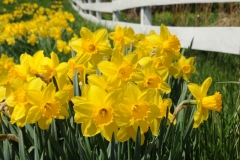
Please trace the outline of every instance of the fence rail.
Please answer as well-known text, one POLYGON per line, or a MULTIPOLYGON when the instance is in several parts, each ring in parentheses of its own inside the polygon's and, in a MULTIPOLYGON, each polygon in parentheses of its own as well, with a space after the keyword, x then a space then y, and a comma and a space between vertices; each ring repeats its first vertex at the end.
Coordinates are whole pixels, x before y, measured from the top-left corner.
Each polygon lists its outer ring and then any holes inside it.
MULTIPOLYGON (((211 3, 234 2, 240 2, 240 0, 112 0, 112 2, 101 2, 101 0, 95 0, 96 2, 92 3, 92 0, 70 0, 73 7, 82 17, 95 23, 100 24, 112 29, 114 28, 116 24, 121 26, 132 27, 136 33, 143 33, 147 34, 150 30, 154 30, 157 33, 159 33, 160 27, 151 25, 151 6, 155 6, 170 5, 179 4, 202 3, 211 3), (123 22, 120 21, 120 16, 119 11, 139 7, 141 8, 140 20, 140 24, 123 22), (107 13, 112 13, 112 20, 102 20, 102 12, 107 13), (96 16, 92 13, 96 11, 96 16)), ((234 54, 240 55, 240 27, 174 27, 168 26, 171 33, 177 35, 180 40, 182 48, 187 48, 190 44, 193 38, 194 42, 192 48, 197 50, 201 50, 219 52, 234 54)))

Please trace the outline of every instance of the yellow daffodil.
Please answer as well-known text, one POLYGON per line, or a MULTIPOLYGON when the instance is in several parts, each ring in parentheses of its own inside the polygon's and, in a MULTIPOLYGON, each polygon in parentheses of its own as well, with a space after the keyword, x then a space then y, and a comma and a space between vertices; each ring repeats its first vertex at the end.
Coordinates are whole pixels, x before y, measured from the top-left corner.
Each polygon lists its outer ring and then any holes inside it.
POLYGON ((63 75, 67 74, 69 67, 68 63, 64 62, 59 63, 59 60, 57 54, 53 52, 51 52, 51 59, 47 57, 44 57, 41 70, 38 72, 47 79, 49 80, 50 79, 54 76, 59 76, 59 77, 63 75))
POLYGON ((12 74, 15 70, 14 69, 14 65, 15 65, 13 61, 13 58, 9 58, 7 55, 3 54, 1 54, 0 65, 0 85, 3 85, 8 83, 13 77, 11 77, 15 74, 12 75, 12 74))
POLYGON ((26 99, 33 105, 30 109, 27 115, 26 120, 28 123, 33 123, 38 122, 39 127, 44 130, 48 128, 51 123, 53 118, 58 119, 63 119, 69 116, 67 109, 68 109, 67 102, 69 95, 68 96, 68 91, 60 90, 62 91, 55 92, 56 88, 53 83, 50 83, 43 91, 31 90, 27 91, 26 94, 26 99))
MULTIPOLYGON (((181 57, 177 62, 173 64, 173 67, 177 69, 175 70, 178 72, 174 72, 170 73, 170 74, 174 75, 175 78, 183 77, 184 80, 187 81, 189 80, 191 74, 193 74, 196 70, 195 66, 193 65, 194 61, 194 57, 191 57, 187 59, 183 56, 181 56, 181 57)), ((170 71, 171 72, 171 68, 170 71)))
POLYGON ((43 53, 44 51, 42 50, 38 50, 40 51, 35 52, 33 56, 29 55, 24 54, 26 55, 24 56, 27 56, 27 60, 29 65, 29 69, 30 73, 34 74, 34 75, 38 74, 44 59, 44 55, 43 53))
POLYGON ((174 35, 171 35, 168 29, 165 25, 161 25, 160 30, 160 35, 154 34, 152 34, 146 37, 146 39, 156 47, 159 52, 160 55, 163 55, 167 57, 172 60, 173 59, 177 60, 178 59, 181 57, 180 52, 180 47, 181 47, 179 39, 174 35))
POLYGON ((214 95, 208 96, 207 97, 207 92, 212 82, 212 78, 210 77, 206 79, 200 87, 199 85, 192 83, 188 84, 188 88, 192 94, 196 99, 197 103, 197 107, 196 111, 194 115, 194 123, 193 127, 196 128, 205 120, 207 119, 209 114, 208 111, 209 110, 213 110, 219 112, 221 111, 222 107, 222 95, 218 92, 217 91, 214 95))
MULTIPOLYGON (((42 83, 40 79, 39 78, 35 78, 29 81, 30 82, 25 83, 22 81, 15 79, 11 83, 13 91, 12 92, 7 98, 6 100, 6 104, 11 107, 15 107, 14 108, 11 118, 11 122, 12 124, 16 122, 18 126, 23 127, 27 122, 27 117, 32 106, 29 102, 26 97, 26 92, 30 90, 36 90, 40 91, 42 86, 42 83)), ((38 96, 37 98, 39 98, 38 96)))
POLYGON ((109 86, 113 87, 111 88, 116 88, 122 86, 128 82, 128 81, 133 80, 131 81, 137 80, 136 78, 137 73, 141 73, 142 72, 135 68, 134 67, 134 66, 137 61, 137 55, 133 53, 131 54, 127 54, 124 58, 123 54, 120 53, 118 49, 114 49, 111 60, 111 62, 107 61, 103 61, 98 64, 98 67, 100 71, 101 72, 108 77, 107 81, 109 86))
POLYGON ((96 31, 94 33, 90 31, 90 30, 84 27, 82 27, 80 31, 81 38, 74 40, 70 42, 70 47, 79 54, 84 54, 88 55, 91 59, 92 63, 95 65, 104 58, 102 57, 104 56, 109 55, 113 52, 112 51, 108 38, 108 34, 106 29, 103 29, 103 28, 96 31))
POLYGON ((20 64, 14 66, 14 70, 15 68, 17 78, 21 79, 22 81, 26 81, 32 77, 35 77, 35 75, 31 74, 29 68, 29 55, 26 53, 25 53, 21 55, 20 58, 20 64))
MULTIPOLYGON (((145 89, 150 88, 159 90, 160 94, 165 93, 169 93, 171 90, 170 86, 167 84, 166 80, 168 76, 168 69, 165 67, 155 68, 153 61, 148 61, 145 65, 143 69, 143 76, 141 80, 140 81, 136 81, 139 86, 141 89, 145 89)), ((142 64, 144 64, 144 61, 143 63, 139 62, 142 64)))
MULTIPOLYGON (((149 125, 151 121, 159 116, 160 112, 159 108, 154 104, 150 101, 152 101, 153 94, 153 90, 150 89, 143 92, 140 91, 136 84, 129 82, 124 88, 124 92, 123 99, 118 107, 115 108, 116 112, 115 114, 116 118, 115 118, 117 123, 120 128, 125 127, 132 127, 135 132, 137 131, 138 126, 140 126, 141 133, 143 133, 147 132, 149 125)), ((131 134, 127 134, 128 138, 126 137, 119 140, 123 141, 134 136, 131 134)), ((121 132, 117 135, 120 136, 119 138, 123 136, 121 132)), ((124 130, 127 128, 123 129, 124 130)))
POLYGON ((38 44, 38 39, 36 35, 34 34, 32 34, 29 36, 28 37, 27 43, 31 44, 33 47, 37 42, 38 44))
POLYGON ((109 141, 111 140, 113 132, 116 138, 118 127, 116 123, 114 118, 115 114, 114 107, 118 98, 118 93, 117 91, 108 93, 103 89, 100 87, 95 85, 91 85, 88 90, 88 92, 86 98, 80 97, 74 97, 73 96, 72 101, 74 104, 74 110, 76 114, 74 115, 78 117, 79 118, 75 118, 76 123, 82 123, 81 128, 82 126, 82 131, 83 135, 89 137, 89 136, 93 136, 99 133, 101 133, 104 137, 106 139, 109 141))
MULTIPOLYGON (((109 38, 113 40, 114 42, 114 47, 118 49, 120 52, 123 51, 124 45, 126 45, 130 44, 132 40, 130 39, 132 38, 130 38, 128 33, 131 33, 131 32, 132 31, 128 32, 128 28, 126 27, 123 28, 118 25, 116 25, 115 28, 114 32, 109 33, 109 38)), ((132 34, 130 34, 131 37, 132 34)))

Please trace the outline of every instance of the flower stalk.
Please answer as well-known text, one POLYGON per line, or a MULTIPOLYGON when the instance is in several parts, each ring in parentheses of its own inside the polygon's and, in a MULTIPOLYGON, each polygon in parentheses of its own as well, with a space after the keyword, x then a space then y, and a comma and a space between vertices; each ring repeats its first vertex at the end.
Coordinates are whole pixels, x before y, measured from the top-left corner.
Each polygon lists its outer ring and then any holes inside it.
POLYGON ((171 123, 173 123, 178 113, 183 109, 191 105, 196 105, 197 103, 197 101, 195 100, 185 100, 183 101, 175 108, 172 119, 171 118, 171 123))

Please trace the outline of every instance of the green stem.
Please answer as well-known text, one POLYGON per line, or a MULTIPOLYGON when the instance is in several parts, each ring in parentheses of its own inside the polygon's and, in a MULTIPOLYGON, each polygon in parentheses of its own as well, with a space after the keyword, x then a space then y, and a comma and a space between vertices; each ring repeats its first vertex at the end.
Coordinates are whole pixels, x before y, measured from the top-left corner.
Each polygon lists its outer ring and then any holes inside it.
POLYGON ((173 123, 178 113, 184 108, 185 108, 190 105, 196 105, 197 103, 197 101, 195 100, 185 100, 183 101, 175 108, 172 119, 171 118, 171 123, 173 123))
POLYGON ((130 138, 128 141, 128 160, 131 160, 131 147, 130 138))

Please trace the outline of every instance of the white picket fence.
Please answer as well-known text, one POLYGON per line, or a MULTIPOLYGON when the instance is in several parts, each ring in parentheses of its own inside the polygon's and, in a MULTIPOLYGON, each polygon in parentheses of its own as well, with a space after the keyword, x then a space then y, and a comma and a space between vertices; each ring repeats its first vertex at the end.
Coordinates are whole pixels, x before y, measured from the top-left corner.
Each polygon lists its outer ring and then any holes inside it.
MULTIPOLYGON (((202 3, 210 3, 233 2, 240 2, 240 0, 112 0, 112 2, 101 2, 101 0, 95 0, 96 2, 92 3, 92 0, 70 0, 73 7, 83 18, 91 21, 105 26, 109 28, 114 29, 115 25, 117 24, 123 27, 132 27, 136 33, 143 33, 148 34, 150 30, 154 30, 156 33, 160 33, 160 27, 151 25, 151 6, 171 5, 176 4, 202 3), (119 11, 127 9, 136 8, 141 6, 140 24, 133 23, 121 22, 120 19, 119 11), (102 12, 107 13, 112 13, 112 20, 102 20, 102 12), (94 10, 96 12, 96 16, 92 15, 94 10)), ((188 48, 193 38, 194 40, 192 48, 197 50, 201 50, 219 52, 240 55, 240 27, 174 27, 168 26, 171 33, 177 35, 180 40, 182 48, 188 48)))

